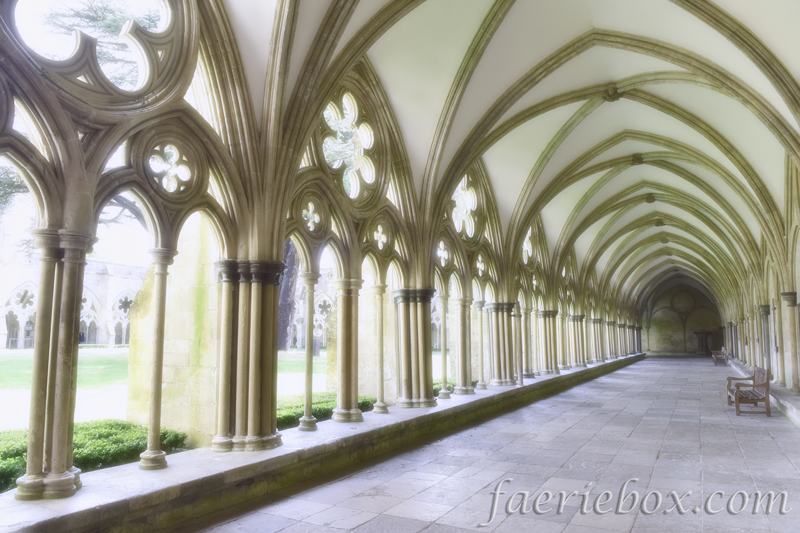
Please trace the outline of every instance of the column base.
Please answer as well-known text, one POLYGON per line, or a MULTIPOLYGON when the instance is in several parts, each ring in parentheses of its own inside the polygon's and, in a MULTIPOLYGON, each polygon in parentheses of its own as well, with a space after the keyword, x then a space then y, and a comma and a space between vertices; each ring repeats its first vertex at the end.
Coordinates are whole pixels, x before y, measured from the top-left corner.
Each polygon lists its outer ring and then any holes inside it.
POLYGON ((503 385, 503 381, 499 379, 491 379, 489 383, 490 386, 501 386, 503 385))
POLYGON ((146 470, 153 470, 162 469, 167 467, 166 454, 161 450, 147 450, 140 455, 139 469, 146 470))
POLYGON ((68 471, 73 474, 74 478, 73 482, 77 490, 81 488, 82 488, 82 483, 80 477, 82 471, 73 465, 68 471))
POLYGON ((435 407, 438 405, 436 397, 432 399, 424 398, 419 400, 419 407, 435 407))
POLYGON ((263 440, 262 436, 247 436, 245 440, 245 445, 244 450, 250 452, 256 451, 260 451, 264 449, 263 440))
POLYGON ((791 393, 796 394, 800 394, 800 388, 794 387, 793 386, 790 390, 791 393))
POLYGON ((233 451, 245 451, 245 436, 234 436, 232 439, 233 451))
POLYGON ((545 369, 541 371, 541 375, 550 375, 558 373, 558 371, 553 369, 545 369))
POLYGON ((523 378, 527 379, 531 379, 535 378, 536 374, 535 372, 530 372, 526 373, 523 373, 523 378))
POLYGON ((277 433, 262 437, 261 439, 262 445, 262 449, 272 449, 278 447, 282 445, 282 435, 279 431, 277 433))
POLYGON ((474 389, 471 387, 455 387, 453 393, 458 395, 473 394, 474 394, 474 389))
POLYGON ((437 397, 439 400, 444 399, 450 399, 450 393, 447 389, 443 389, 441 390, 440 390, 438 395, 437 397))
POLYGON ((502 385, 505 386, 514 386, 517 384, 516 381, 510 379, 506 379, 502 381, 502 385))
POLYGON ((478 382, 476 385, 475 389, 478 390, 487 390, 487 388, 486 383, 482 382, 478 382))
POLYGON ((379 414, 388 414, 389 412, 388 407, 385 403, 381 402, 376 402, 373 406, 373 412, 379 414))
POLYGON ((45 486, 44 485, 45 474, 40 474, 28 475, 26 474, 16 480, 17 488, 14 494, 15 500, 28 501, 42 499, 45 486))
POLYGON ((44 485, 44 490, 42 496, 45 499, 56 499, 68 497, 74 495, 77 489, 74 483, 74 475, 70 472, 66 472, 59 474, 47 474, 43 481, 44 485))
POLYGON ((558 369, 561 370, 569 370, 571 368, 570 365, 558 365, 558 369))
POLYGON ((414 408, 415 406, 414 401, 410 399, 402 398, 397 400, 396 404, 398 407, 405 408, 414 408))
POLYGON ((227 436, 215 436, 212 440, 211 449, 215 452, 229 452, 233 450, 233 442, 231 438, 227 436))
POLYGON ((299 423, 298 430, 301 431, 317 431, 317 419, 312 416, 308 417, 304 416, 299 419, 299 423))
POLYGON ((572 364, 572 368, 583 368, 587 367, 587 364, 585 363, 577 363, 573 365, 572 364))
POLYGON ((352 422, 363 422, 363 416, 362 412, 358 409, 343 409, 337 408, 333 410, 332 420, 343 423, 352 422))

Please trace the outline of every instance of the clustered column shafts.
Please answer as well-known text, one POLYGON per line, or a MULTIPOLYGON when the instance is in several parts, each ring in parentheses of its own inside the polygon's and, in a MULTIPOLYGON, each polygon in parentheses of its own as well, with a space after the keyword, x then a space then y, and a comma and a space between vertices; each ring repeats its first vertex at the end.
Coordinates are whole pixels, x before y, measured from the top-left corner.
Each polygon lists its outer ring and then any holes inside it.
POLYGON ((484 315, 485 317, 484 308, 485 302, 480 300, 474 302, 478 320, 478 351, 479 359, 478 363, 479 373, 478 383, 476 385, 476 390, 486 390, 485 374, 484 347, 484 315))
POLYGON ((544 340, 543 345, 544 349, 543 360, 544 366, 542 372, 544 374, 559 374, 557 355, 557 327, 556 320, 557 310, 546 310, 542 312, 543 318, 543 324, 544 340))
POLYGON ((50 470, 49 450, 52 437, 52 408, 54 404, 55 367, 57 351, 51 350, 51 333, 56 338, 57 332, 54 326, 58 321, 58 316, 54 311, 55 303, 59 301, 60 291, 60 278, 61 269, 57 268, 61 254, 58 235, 46 230, 33 231, 36 244, 40 251, 40 260, 41 264, 35 328, 35 342, 34 346, 28 441, 25 475, 18 479, 15 498, 21 500, 39 499, 43 496, 45 472, 50 470))
POLYGON ((440 399, 450 399, 450 392, 448 388, 447 370, 448 364, 448 301, 449 301, 446 290, 444 294, 439 296, 440 328, 441 371, 441 388, 438 397, 440 399))
POLYGON ((162 381, 163 363, 164 335, 165 324, 168 266, 172 264, 177 251, 169 249, 157 249, 152 251, 154 272, 153 301, 151 331, 150 361, 151 381, 149 412, 148 442, 147 449, 140 456, 139 468, 145 470, 153 470, 167 467, 165 452, 160 449, 162 381))
POLYGON ((338 330, 337 346, 338 354, 339 387, 337 403, 337 407, 334 411, 332 419, 338 422, 358 422, 363 421, 363 415, 358 406, 358 347, 357 322, 358 312, 357 307, 359 290, 363 281, 354 279, 341 279, 336 281, 338 304, 337 326, 338 330))
POLYGON ((397 307, 398 331, 402 380, 402 395, 396 403, 401 407, 429 407, 438 405, 433 395, 431 336, 430 330, 431 318, 431 301, 434 291, 430 289, 420 289, 404 288, 393 291, 393 296, 397 307))
POLYGON ((502 379, 501 359, 502 361, 501 350, 500 319, 498 308, 498 304, 494 303, 486 304, 486 310, 489 316, 490 330, 491 358, 492 376, 489 385, 494 386, 498 386, 503 384, 502 379))
POLYGON ((220 328, 220 373, 229 373, 227 384, 223 384, 223 376, 220 376, 218 434, 212 442, 214 451, 257 451, 281 445, 281 437, 277 429, 277 416, 275 409, 277 402, 277 328, 274 318, 278 316, 278 300, 276 294, 285 265, 279 262, 240 260, 224 260, 217 263, 222 279, 220 328), (228 404, 227 414, 223 414, 223 402, 228 404), (222 359, 229 361, 223 367, 222 359), (233 437, 229 439, 232 428, 233 437))
POLYGON ((523 376, 523 366, 522 333, 522 314, 520 310, 519 305, 515 305, 512 313, 514 336, 514 350, 516 362, 516 383, 519 387, 524 385, 523 376))
POLYGON ((221 289, 219 315, 218 398, 217 433, 212 440, 212 450, 220 452, 231 451, 234 446, 230 435, 231 391, 231 372, 233 351, 234 290, 238 275, 236 262, 231 260, 222 260, 217 262, 217 268, 220 278, 221 289))
POLYGON ((389 411, 384 399, 384 297, 387 286, 384 284, 373 285, 372 291, 375 296, 376 314, 376 323, 377 361, 377 381, 376 402, 373 406, 373 412, 380 414, 387 414, 389 411))
POLYGON ((305 362, 304 416, 299 419, 298 431, 315 431, 317 428, 317 421, 312 412, 313 386, 314 329, 315 301, 315 287, 321 275, 307 271, 300 276, 304 283, 305 287, 306 308, 305 321, 306 330, 305 335, 306 340, 305 345, 306 349, 305 362))

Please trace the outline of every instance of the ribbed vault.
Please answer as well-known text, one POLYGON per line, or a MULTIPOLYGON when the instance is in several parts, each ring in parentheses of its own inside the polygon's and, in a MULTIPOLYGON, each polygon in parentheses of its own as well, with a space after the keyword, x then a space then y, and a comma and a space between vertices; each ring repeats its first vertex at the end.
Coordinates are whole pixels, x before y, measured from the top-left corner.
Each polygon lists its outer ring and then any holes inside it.
MULTIPOLYGON (((482 1, 432 0, 358 3, 341 31, 325 77, 332 86, 339 67, 368 58, 385 92, 404 142, 421 225, 439 220, 461 178, 477 167, 490 183, 492 202, 486 213, 502 234, 499 271, 505 280, 519 280, 523 243, 532 227, 544 256, 536 255, 545 283, 554 286, 571 261, 576 266, 572 283, 577 293, 613 301, 620 316, 639 317, 655 292, 679 276, 705 290, 729 318, 749 312, 766 290, 765 257, 774 265, 781 290, 794 291, 792 227, 794 223, 792 179, 800 152, 800 90, 798 86, 800 38, 788 20, 800 18, 800 4, 787 0, 757 7, 743 0, 642 2, 634 0, 482 1)), ((293 12, 296 33, 286 84, 290 90, 313 51, 308 27, 318 27, 323 5, 311 10, 303 2, 293 12)), ((239 40, 251 37, 262 22, 246 16, 247 3, 227 2, 239 40)), ((246 48, 244 62, 251 87, 265 77, 263 47, 246 48)), ((512 296, 517 289, 509 281, 499 290, 512 296)), ((328 2, 333 10, 344 2, 328 2)))

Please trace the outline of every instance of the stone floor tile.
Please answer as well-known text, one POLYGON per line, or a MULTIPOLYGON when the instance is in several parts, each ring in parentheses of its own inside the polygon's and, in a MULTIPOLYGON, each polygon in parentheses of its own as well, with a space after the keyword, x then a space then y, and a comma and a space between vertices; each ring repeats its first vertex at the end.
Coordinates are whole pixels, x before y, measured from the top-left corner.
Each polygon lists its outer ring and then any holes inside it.
POLYGON ((260 508, 257 512, 284 517, 296 520, 300 520, 331 507, 332 505, 302 500, 295 498, 285 500, 260 508))
POLYGON ((363 524, 352 530, 355 533, 418 533, 428 528, 429 522, 404 518, 382 514, 363 524))
POLYGON ((433 522, 452 510, 454 506, 415 500, 407 500, 390 509, 384 511, 384 514, 401 517, 423 520, 433 522))

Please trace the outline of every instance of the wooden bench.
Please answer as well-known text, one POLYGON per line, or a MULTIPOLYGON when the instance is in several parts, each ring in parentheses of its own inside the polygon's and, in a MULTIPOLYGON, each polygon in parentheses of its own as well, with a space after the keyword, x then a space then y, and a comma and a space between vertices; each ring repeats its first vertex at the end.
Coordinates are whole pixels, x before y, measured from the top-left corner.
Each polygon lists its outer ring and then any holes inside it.
POLYGON ((726 365, 728 355, 725 347, 721 347, 723 348, 719 351, 711 351, 712 356, 712 360, 715 365, 721 363, 724 365, 726 365))
POLYGON ((743 378, 727 377, 727 406, 734 402, 737 417, 740 413, 740 404, 747 403, 757 406, 759 402, 764 402, 765 407, 765 411, 749 411, 755 413, 765 413, 768 417, 771 416, 769 396, 769 378, 766 370, 759 367, 755 367, 754 372, 754 376, 743 378), (731 383, 735 381, 739 381, 739 383, 731 383))

